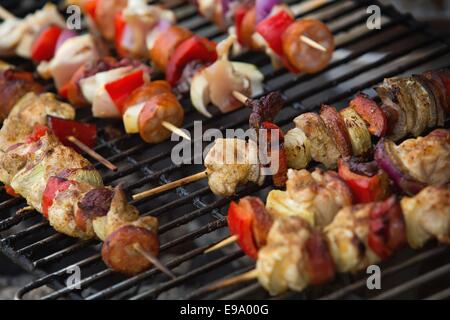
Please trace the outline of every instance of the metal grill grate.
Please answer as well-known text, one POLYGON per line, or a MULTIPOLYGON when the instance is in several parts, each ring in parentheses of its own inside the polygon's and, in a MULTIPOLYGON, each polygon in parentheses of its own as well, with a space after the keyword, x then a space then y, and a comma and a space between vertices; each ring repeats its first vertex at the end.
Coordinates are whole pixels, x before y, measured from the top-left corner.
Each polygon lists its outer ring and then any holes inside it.
MULTIPOLYGON (((26 204, 23 199, 11 199, 0 193, 0 249, 23 268, 38 275, 39 279, 23 288, 17 295, 18 299, 26 298, 27 293, 42 286, 51 286, 55 291, 42 299, 70 298, 75 299, 88 299, 127 298, 131 299, 204 298, 232 299, 239 298, 269 298, 256 281, 210 293, 204 292, 205 285, 218 279, 249 270, 255 265, 234 246, 208 255, 202 254, 205 248, 227 236, 225 215, 230 199, 215 197, 209 190, 206 181, 200 181, 185 187, 148 199, 134 203, 143 214, 159 216, 161 225, 161 259, 179 276, 171 281, 154 268, 132 278, 125 278, 107 269, 101 260, 98 241, 79 241, 57 233, 36 213, 20 216, 15 215, 16 210, 26 204), (81 268, 81 288, 68 288, 64 284, 73 266, 81 268)), ((328 68, 317 74, 296 76, 283 69, 274 70, 266 56, 252 53, 243 54, 235 59, 256 64, 266 76, 265 91, 281 90, 290 104, 279 115, 277 123, 285 129, 292 127, 291 120, 301 112, 317 109, 321 103, 334 104, 341 108, 351 96, 359 91, 374 95, 370 87, 391 76, 447 66, 450 48, 444 40, 432 34, 425 25, 414 20, 411 16, 398 13, 394 8, 374 1, 337 0, 325 2, 315 9, 298 13, 297 17, 314 16, 326 22, 334 33, 337 43, 335 58, 328 68), (383 21, 381 30, 368 30, 365 23, 367 6, 375 3, 381 7, 383 21)), ((449 298, 450 251, 443 247, 431 246, 419 252, 405 250, 383 265, 383 291, 371 292, 366 289, 364 275, 341 275, 330 285, 309 289, 300 294, 290 293, 274 298, 381 298, 449 298)), ((174 142, 169 141, 155 146, 142 144, 138 137, 123 135, 115 138, 111 137, 111 123, 95 119, 85 110, 80 118, 98 123, 100 140, 96 150, 120 168, 116 173, 107 172, 97 165, 108 184, 115 185, 122 183, 130 194, 163 184, 199 171, 203 168, 198 165, 173 165, 170 158, 174 142)), ((203 120, 203 129, 218 128, 222 130, 239 127, 246 128, 249 111, 241 110, 209 119, 202 118, 191 106, 188 97, 181 100, 186 110, 186 129, 193 130, 193 120, 203 120)), ((197 14, 196 9, 181 0, 172 5, 180 24, 217 41, 225 38, 224 34, 197 14)), ((249 186, 240 189, 237 198, 252 193, 265 196, 271 187, 267 184, 261 187, 249 186)), ((285 1, 296 10, 299 1, 285 1)))

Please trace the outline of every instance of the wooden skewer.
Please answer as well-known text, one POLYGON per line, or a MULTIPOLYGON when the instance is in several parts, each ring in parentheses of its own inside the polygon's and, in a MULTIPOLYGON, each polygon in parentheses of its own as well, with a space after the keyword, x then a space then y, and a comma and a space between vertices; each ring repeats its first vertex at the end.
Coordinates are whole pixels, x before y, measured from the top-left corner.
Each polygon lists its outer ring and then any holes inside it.
POLYGON ((133 199, 136 200, 140 200, 166 191, 171 190, 176 188, 202 179, 207 177, 207 172, 206 170, 196 174, 180 179, 153 189, 149 190, 133 195, 133 199))
POLYGON ((237 276, 217 281, 206 288, 206 291, 211 291, 220 289, 224 287, 232 285, 243 282, 250 281, 258 278, 258 273, 257 269, 254 269, 247 272, 237 276))
POLYGON ((326 48, 317 42, 308 37, 301 35, 300 38, 301 41, 310 46, 313 48, 314 48, 323 52, 326 52, 327 50, 326 48))
POLYGON ((31 206, 28 206, 24 207, 16 211, 16 215, 20 215, 22 214, 31 212, 35 210, 35 208, 31 206))
POLYGON ((2 6, 0 6, 0 18, 4 19, 2 20, 7 20, 16 19, 16 16, 14 15, 2 6))
POLYGON ((117 171, 118 169, 116 166, 99 154, 98 153, 87 146, 82 142, 76 138, 70 135, 67 139, 89 155, 96 160, 103 164, 104 166, 113 171, 117 171))
POLYGON ((149 261, 157 268, 165 274, 174 279, 176 278, 176 275, 171 272, 159 259, 152 254, 146 251, 137 243, 136 242, 133 246, 134 249, 143 256, 149 261))
POLYGON ((189 141, 191 141, 191 138, 183 131, 181 129, 166 121, 163 121, 162 124, 166 129, 188 140, 189 141))
POLYGON ((241 93, 237 91, 233 90, 232 93, 232 94, 236 100, 237 100, 243 104, 246 104, 249 99, 248 97, 241 93))
POLYGON ((204 251, 205 254, 218 250, 235 242, 238 240, 238 236, 237 235, 233 235, 226 238, 204 251))

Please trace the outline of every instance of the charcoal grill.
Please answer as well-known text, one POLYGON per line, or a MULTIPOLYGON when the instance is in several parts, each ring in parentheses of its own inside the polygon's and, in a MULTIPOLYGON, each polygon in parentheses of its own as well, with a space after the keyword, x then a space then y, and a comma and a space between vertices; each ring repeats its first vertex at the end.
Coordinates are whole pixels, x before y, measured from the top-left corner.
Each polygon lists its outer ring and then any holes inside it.
MULTIPOLYGON (((202 254, 205 249, 228 235, 226 218, 227 206, 231 199, 216 197, 209 190, 206 181, 198 182, 142 201, 134 202, 142 214, 159 216, 161 224, 161 260, 178 275, 175 279, 169 279, 154 268, 128 279, 107 269, 101 259, 99 252, 100 244, 96 241, 80 241, 55 232, 36 212, 18 216, 14 212, 25 205, 25 201, 0 194, 0 250, 22 268, 35 274, 39 278, 17 292, 17 299, 26 299, 29 292, 46 285, 55 290, 42 299, 180 299, 225 299, 270 298, 256 281, 231 287, 215 292, 207 292, 204 287, 213 281, 244 272, 255 266, 235 245, 207 255, 202 254), (72 275, 74 265, 82 270, 80 288, 66 287, 66 279, 72 275)), ((284 69, 274 70, 266 56, 253 53, 242 54, 235 59, 256 64, 265 75, 265 91, 281 90, 289 104, 279 116, 277 123, 285 129, 292 127, 292 119, 297 115, 308 110, 317 110, 322 103, 343 107, 351 96, 360 90, 374 96, 372 87, 387 77, 423 71, 429 69, 449 66, 450 47, 444 40, 409 15, 399 13, 392 7, 376 1, 337 0, 323 3, 319 7, 298 13, 298 17, 315 16, 327 23, 336 37, 337 45, 334 61, 319 74, 294 76, 284 69), (366 26, 367 7, 372 4, 379 5, 382 13, 382 29, 369 30, 366 26)), ((380 299, 413 298, 444 299, 450 297, 450 249, 432 244, 420 251, 404 250, 382 265, 382 290, 367 290, 365 275, 340 275, 332 284, 308 289, 301 294, 290 292, 274 299, 380 299)), ((79 115, 81 119, 98 123, 99 129, 99 144, 95 149, 119 167, 118 173, 107 172, 97 163, 107 183, 115 186, 122 183, 129 195, 203 170, 200 165, 173 165, 170 156, 175 142, 168 141, 155 146, 143 144, 139 137, 125 135, 111 136, 110 122, 95 120, 86 109, 79 115)), ((181 101, 186 110, 186 129, 193 130, 193 120, 203 120, 203 128, 246 128, 249 111, 244 109, 210 119, 203 119, 192 107, 187 97, 181 101)), ((176 0, 172 5, 181 24, 202 35, 218 41, 226 35, 197 14, 194 7, 180 0, 176 0)), ((264 197, 271 188, 268 183, 260 187, 250 186, 240 188, 236 198, 250 194, 256 194, 264 197)), ((22 15, 35 9, 45 1, 23 1, 24 7, 10 1, 12 11, 22 15)), ((301 2, 290 0, 286 2, 295 8, 301 2)))

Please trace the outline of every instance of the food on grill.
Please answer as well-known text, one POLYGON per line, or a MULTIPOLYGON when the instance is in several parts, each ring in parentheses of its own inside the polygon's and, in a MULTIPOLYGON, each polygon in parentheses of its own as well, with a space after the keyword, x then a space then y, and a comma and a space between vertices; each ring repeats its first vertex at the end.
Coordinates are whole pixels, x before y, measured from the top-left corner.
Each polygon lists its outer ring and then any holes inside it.
MULTIPOLYGON (((322 231, 312 227, 308 221, 299 216, 291 215, 275 219, 266 225, 271 226, 265 239, 266 245, 260 248, 250 234, 256 211, 268 215, 271 211, 264 211, 261 203, 256 197, 245 197, 237 203, 233 202, 230 206, 230 231, 238 236, 238 242, 244 251, 253 257, 257 255, 256 269, 233 279, 225 279, 223 285, 256 277, 261 285, 273 295, 281 294, 289 289, 302 292, 308 285, 322 284, 332 280, 336 272, 343 273, 349 272, 355 273, 387 259, 407 244, 414 248, 421 248, 427 241, 435 238, 443 243, 449 243, 450 230, 449 217, 450 219, 449 186, 429 186, 412 198, 405 197, 398 202, 394 195, 382 201, 346 206, 339 210, 333 219, 322 231), (238 228, 244 224, 246 228, 238 228)), ((220 282, 212 288, 220 288, 223 284, 220 282)))
POLYGON ((290 8, 278 1, 251 1, 235 2, 224 11, 221 1, 200 0, 196 2, 199 11, 205 18, 216 23, 220 29, 228 25, 230 34, 236 35, 238 47, 242 47, 265 52, 271 59, 275 67, 284 66, 293 72, 317 73, 327 67, 334 50, 334 37, 326 25, 321 21, 314 19, 303 19, 295 21, 290 8))
POLYGON ((320 116, 325 124, 335 142, 337 149, 338 147, 339 152, 342 157, 347 157, 353 154, 352 149, 352 141, 350 138, 349 131, 347 128, 347 124, 342 117, 334 107, 325 105, 321 107, 320 116))
POLYGON ((357 203, 366 203, 384 200, 390 193, 390 181, 387 174, 382 170, 378 168, 376 161, 366 162, 363 159, 353 158, 344 158, 339 160, 338 165, 338 172, 340 177, 345 181, 352 191, 353 196, 357 203))
POLYGON ((150 267, 151 263, 143 257, 136 258, 136 246, 143 250, 149 250, 154 256, 159 252, 157 233, 157 219, 152 217, 140 217, 136 208, 129 205, 121 188, 112 189, 104 186, 99 173, 93 169, 88 161, 72 149, 64 146, 46 125, 48 115, 58 115, 70 119, 74 117, 73 108, 56 100, 49 94, 36 95, 30 92, 13 107, 0 132, 0 178, 2 182, 27 200, 28 204, 45 216, 56 230, 67 235, 84 239, 97 238, 105 242, 102 251, 102 256, 106 264, 112 269, 130 275, 138 273, 150 267))
POLYGON ((359 116, 363 119, 368 126, 368 129, 371 135, 378 137, 384 137, 389 127, 388 118, 389 118, 378 104, 363 93, 359 93, 350 102, 349 106, 354 109, 359 116))
POLYGON ((448 183, 450 176, 450 134, 447 130, 441 129, 437 129, 424 137, 419 137, 415 139, 408 139, 397 146, 392 140, 386 139, 382 139, 378 144, 375 151, 375 158, 379 167, 384 170, 401 190, 408 194, 415 194, 428 185, 438 185, 448 183))
POLYGON ((362 156, 368 153, 372 146, 371 137, 367 127, 364 121, 357 113, 354 109, 349 107, 339 111, 342 117, 346 127, 349 135, 352 148, 352 155, 357 156, 362 156))
POLYGON ((334 167, 341 156, 334 139, 332 137, 330 132, 322 119, 318 114, 309 112, 302 114, 293 120, 297 128, 303 131, 306 136, 310 141, 312 159, 324 164, 326 167, 330 168, 334 167))
POLYGON ((295 128, 290 130, 286 133, 284 141, 284 145, 286 152, 286 158, 287 164, 289 168, 298 169, 302 169, 307 167, 311 160, 311 143, 302 130, 298 128, 295 128))
POLYGON ((216 194, 227 196, 233 195, 236 189, 239 184, 244 184, 248 182, 254 182, 261 185, 264 181, 264 177, 261 173, 260 163, 258 157, 258 148, 256 144, 253 140, 245 141, 245 140, 234 138, 236 139, 217 139, 215 143, 209 151, 205 159, 204 163, 208 173, 208 183, 212 191, 216 194))
POLYGON ((16 103, 26 94, 30 92, 40 93, 44 91, 44 87, 35 81, 32 74, 24 71, 20 71, 7 68, 9 69, 0 70, 0 86, 2 95, 2 99, 0 103, 0 121, 6 118, 16 103))
POLYGON ((321 228, 328 225, 340 208, 347 206, 352 204, 352 194, 349 188, 341 178, 333 171, 324 171, 317 169, 311 173, 304 169, 298 171, 290 169, 288 172, 288 180, 286 184, 286 191, 274 190, 269 193, 267 200, 267 208, 274 217, 279 218, 296 215, 301 217, 312 225, 321 228))

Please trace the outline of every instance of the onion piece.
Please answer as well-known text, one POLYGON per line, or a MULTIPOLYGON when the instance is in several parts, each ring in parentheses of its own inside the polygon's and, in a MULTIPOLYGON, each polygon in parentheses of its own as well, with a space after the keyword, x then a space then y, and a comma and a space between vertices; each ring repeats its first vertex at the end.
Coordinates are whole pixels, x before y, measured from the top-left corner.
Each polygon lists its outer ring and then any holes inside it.
POLYGON ((68 29, 64 29, 58 38, 56 46, 56 50, 58 50, 65 41, 69 39, 77 36, 77 33, 73 31, 68 29))
POLYGON ((376 145, 374 157, 379 167, 386 172, 396 185, 403 191, 407 194, 412 195, 416 194, 428 185, 424 183, 419 181, 410 175, 404 167, 396 154, 395 147, 396 147, 395 143, 391 140, 383 139, 376 145))
POLYGON ((256 5, 255 3, 256 11, 256 19, 257 23, 258 23, 266 18, 271 12, 273 7, 277 5, 282 1, 279 0, 256 0, 256 5))

